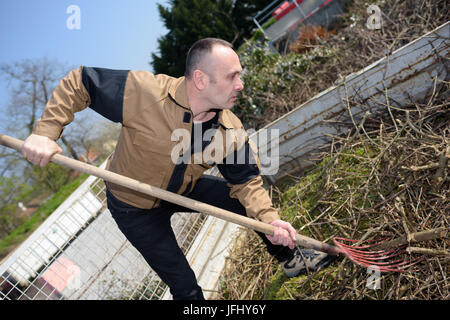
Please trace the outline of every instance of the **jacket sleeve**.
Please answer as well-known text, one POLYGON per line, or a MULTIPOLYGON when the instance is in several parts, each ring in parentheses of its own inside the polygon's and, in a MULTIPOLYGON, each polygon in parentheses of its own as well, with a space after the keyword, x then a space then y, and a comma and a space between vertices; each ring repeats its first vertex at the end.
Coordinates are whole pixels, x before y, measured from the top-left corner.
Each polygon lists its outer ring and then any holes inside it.
POLYGON ((59 82, 47 104, 33 131, 33 133, 49 137, 55 141, 60 137, 65 126, 72 122, 74 118, 74 113, 89 107, 113 122, 122 122, 123 102, 123 94, 128 72, 127 70, 114 70, 101 68, 81 67, 71 71, 71 72, 59 82))
POLYGON ((238 199, 245 208, 248 216, 263 222, 269 223, 280 218, 277 211, 273 206, 272 202, 268 193, 264 188, 262 179, 260 175, 260 166, 256 151, 251 147, 247 137, 244 144, 239 150, 234 152, 233 157, 230 155, 225 158, 222 164, 217 165, 220 172, 228 182, 230 187, 230 197, 238 199))

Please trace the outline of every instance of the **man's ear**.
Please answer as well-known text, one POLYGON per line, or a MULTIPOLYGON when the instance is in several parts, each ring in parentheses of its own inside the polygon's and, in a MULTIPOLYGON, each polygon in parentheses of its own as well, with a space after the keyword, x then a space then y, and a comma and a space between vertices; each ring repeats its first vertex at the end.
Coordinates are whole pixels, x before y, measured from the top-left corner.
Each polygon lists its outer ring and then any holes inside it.
POLYGON ((208 77, 205 73, 198 69, 196 69, 193 73, 192 79, 197 89, 200 91, 204 90, 207 86, 208 81, 208 77))

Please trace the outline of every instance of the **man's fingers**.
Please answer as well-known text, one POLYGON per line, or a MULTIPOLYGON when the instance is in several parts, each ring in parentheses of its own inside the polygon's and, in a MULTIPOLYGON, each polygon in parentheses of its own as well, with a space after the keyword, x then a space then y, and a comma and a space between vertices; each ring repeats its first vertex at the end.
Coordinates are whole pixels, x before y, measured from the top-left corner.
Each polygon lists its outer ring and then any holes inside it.
MULTIPOLYGON (((41 153, 36 151, 32 151, 26 152, 28 151, 24 151, 24 156, 27 160, 35 165, 40 165, 41 167, 45 167, 49 162, 54 153, 41 153)), ((59 152, 59 150, 55 152, 59 152)))
POLYGON ((287 231, 290 242, 289 240, 289 246, 291 247, 295 245, 296 237, 296 231, 292 226, 290 223, 286 222, 284 225, 285 230, 287 231))
POLYGON ((278 234, 279 236, 278 228, 276 228, 275 227, 274 232, 272 236, 268 236, 269 239, 272 243, 277 244, 278 242, 278 234))
POLYGON ((30 151, 28 147, 27 149, 25 145, 23 145, 21 151, 23 156, 26 160, 30 161, 31 157, 32 159, 32 154, 31 149, 30 151))
POLYGON ((274 232, 273 236, 268 236, 269 240, 274 244, 281 244, 282 238, 281 232, 282 232, 280 227, 276 227, 274 230, 274 232))
POLYGON ((25 159, 34 164, 36 164, 35 162, 38 160, 39 156, 37 151, 30 148, 25 145, 22 148, 22 155, 23 155, 25 159))
POLYGON ((38 165, 40 161, 40 158, 38 153, 36 152, 30 152, 30 153, 27 159, 32 163, 35 165, 38 165))
POLYGON ((289 232, 291 236, 293 241, 295 242, 296 240, 296 235, 297 233, 295 229, 291 226, 290 227, 289 232))
POLYGON ((28 152, 24 151, 24 156, 27 160, 35 165, 39 165, 43 167, 47 166, 50 161, 50 160, 54 154, 58 153, 58 154, 62 153, 62 150, 63 149, 59 148, 52 153, 43 153, 35 151, 28 152))
POLYGON ((278 238, 277 236, 278 242, 279 244, 283 244, 283 239, 284 241, 283 234, 283 229, 279 228, 278 229, 278 238))
POLYGON ((296 231, 289 222, 284 222, 283 225, 283 227, 288 233, 293 242, 295 243, 296 239, 296 231))
POLYGON ((40 158, 40 163, 38 164, 42 167, 45 167, 48 163, 50 159, 50 157, 53 155, 43 155, 41 159, 40 158))
POLYGON ((62 148, 57 145, 55 141, 52 140, 47 137, 34 134, 31 134, 25 141, 22 147, 22 154, 27 160, 35 165, 39 165, 44 168, 49 162, 52 156, 56 153, 62 153, 62 148))
POLYGON ((279 227, 278 229, 277 227, 278 233, 278 238, 277 236, 278 243, 284 245, 282 246, 287 246, 288 244, 289 239, 288 234, 286 230, 279 227))
POLYGON ((271 223, 275 227, 273 236, 268 236, 269 240, 274 244, 283 245, 283 246, 287 246, 292 249, 295 247, 296 235, 297 234, 295 229, 293 228, 291 224, 285 221, 279 220, 278 220, 271 223))

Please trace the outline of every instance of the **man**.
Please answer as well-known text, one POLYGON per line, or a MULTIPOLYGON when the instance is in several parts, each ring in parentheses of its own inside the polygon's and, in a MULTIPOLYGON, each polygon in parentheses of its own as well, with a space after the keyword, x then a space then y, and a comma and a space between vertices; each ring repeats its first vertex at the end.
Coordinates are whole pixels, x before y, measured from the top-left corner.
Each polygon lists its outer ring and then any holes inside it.
MULTIPOLYGON (((315 270, 328 264, 331 257, 315 251, 295 249, 295 231, 290 224, 281 220, 268 195, 263 187, 256 155, 250 147, 248 137, 238 142, 233 141, 231 150, 224 145, 224 159, 215 163, 191 160, 208 148, 212 141, 202 139, 204 133, 210 130, 225 137, 229 133, 243 128, 241 122, 230 110, 243 86, 240 77, 242 70, 238 57, 228 42, 213 37, 197 41, 188 52, 185 77, 175 78, 165 75, 155 75, 149 72, 82 67, 72 71, 59 83, 47 105, 32 134, 25 142, 22 151, 24 157, 36 165, 45 166, 53 154, 62 152, 55 142, 60 136, 64 127, 73 120, 74 113, 89 107, 111 120, 122 123, 122 129, 114 154, 108 161, 107 168, 112 171, 193 199, 268 223, 276 227, 274 235, 270 236, 258 233, 267 246, 267 251, 280 261, 286 274, 292 278, 308 269, 315 270), (191 137, 186 149, 174 156, 174 149, 178 142, 173 137, 173 131, 182 129, 189 133, 191 137), (203 172, 216 164, 224 179, 203 175, 203 172)), ((174 299, 203 299, 202 290, 198 285, 194 274, 176 241, 170 222, 171 215, 176 212, 189 210, 111 183, 107 183, 107 201, 108 207, 119 228, 143 256, 151 267, 169 287, 174 299)))

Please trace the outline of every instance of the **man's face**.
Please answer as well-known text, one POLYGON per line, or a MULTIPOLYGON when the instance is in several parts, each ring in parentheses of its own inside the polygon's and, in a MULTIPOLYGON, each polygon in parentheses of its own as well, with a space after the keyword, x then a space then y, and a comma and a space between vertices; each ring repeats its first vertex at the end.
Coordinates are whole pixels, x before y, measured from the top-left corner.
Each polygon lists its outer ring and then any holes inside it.
POLYGON ((243 88, 243 84, 240 79, 240 75, 242 70, 238 55, 230 48, 224 46, 216 45, 208 57, 208 62, 205 70, 208 76, 208 85, 204 93, 204 98, 207 99, 212 106, 212 108, 223 109, 231 109, 233 106, 238 94, 243 88))

